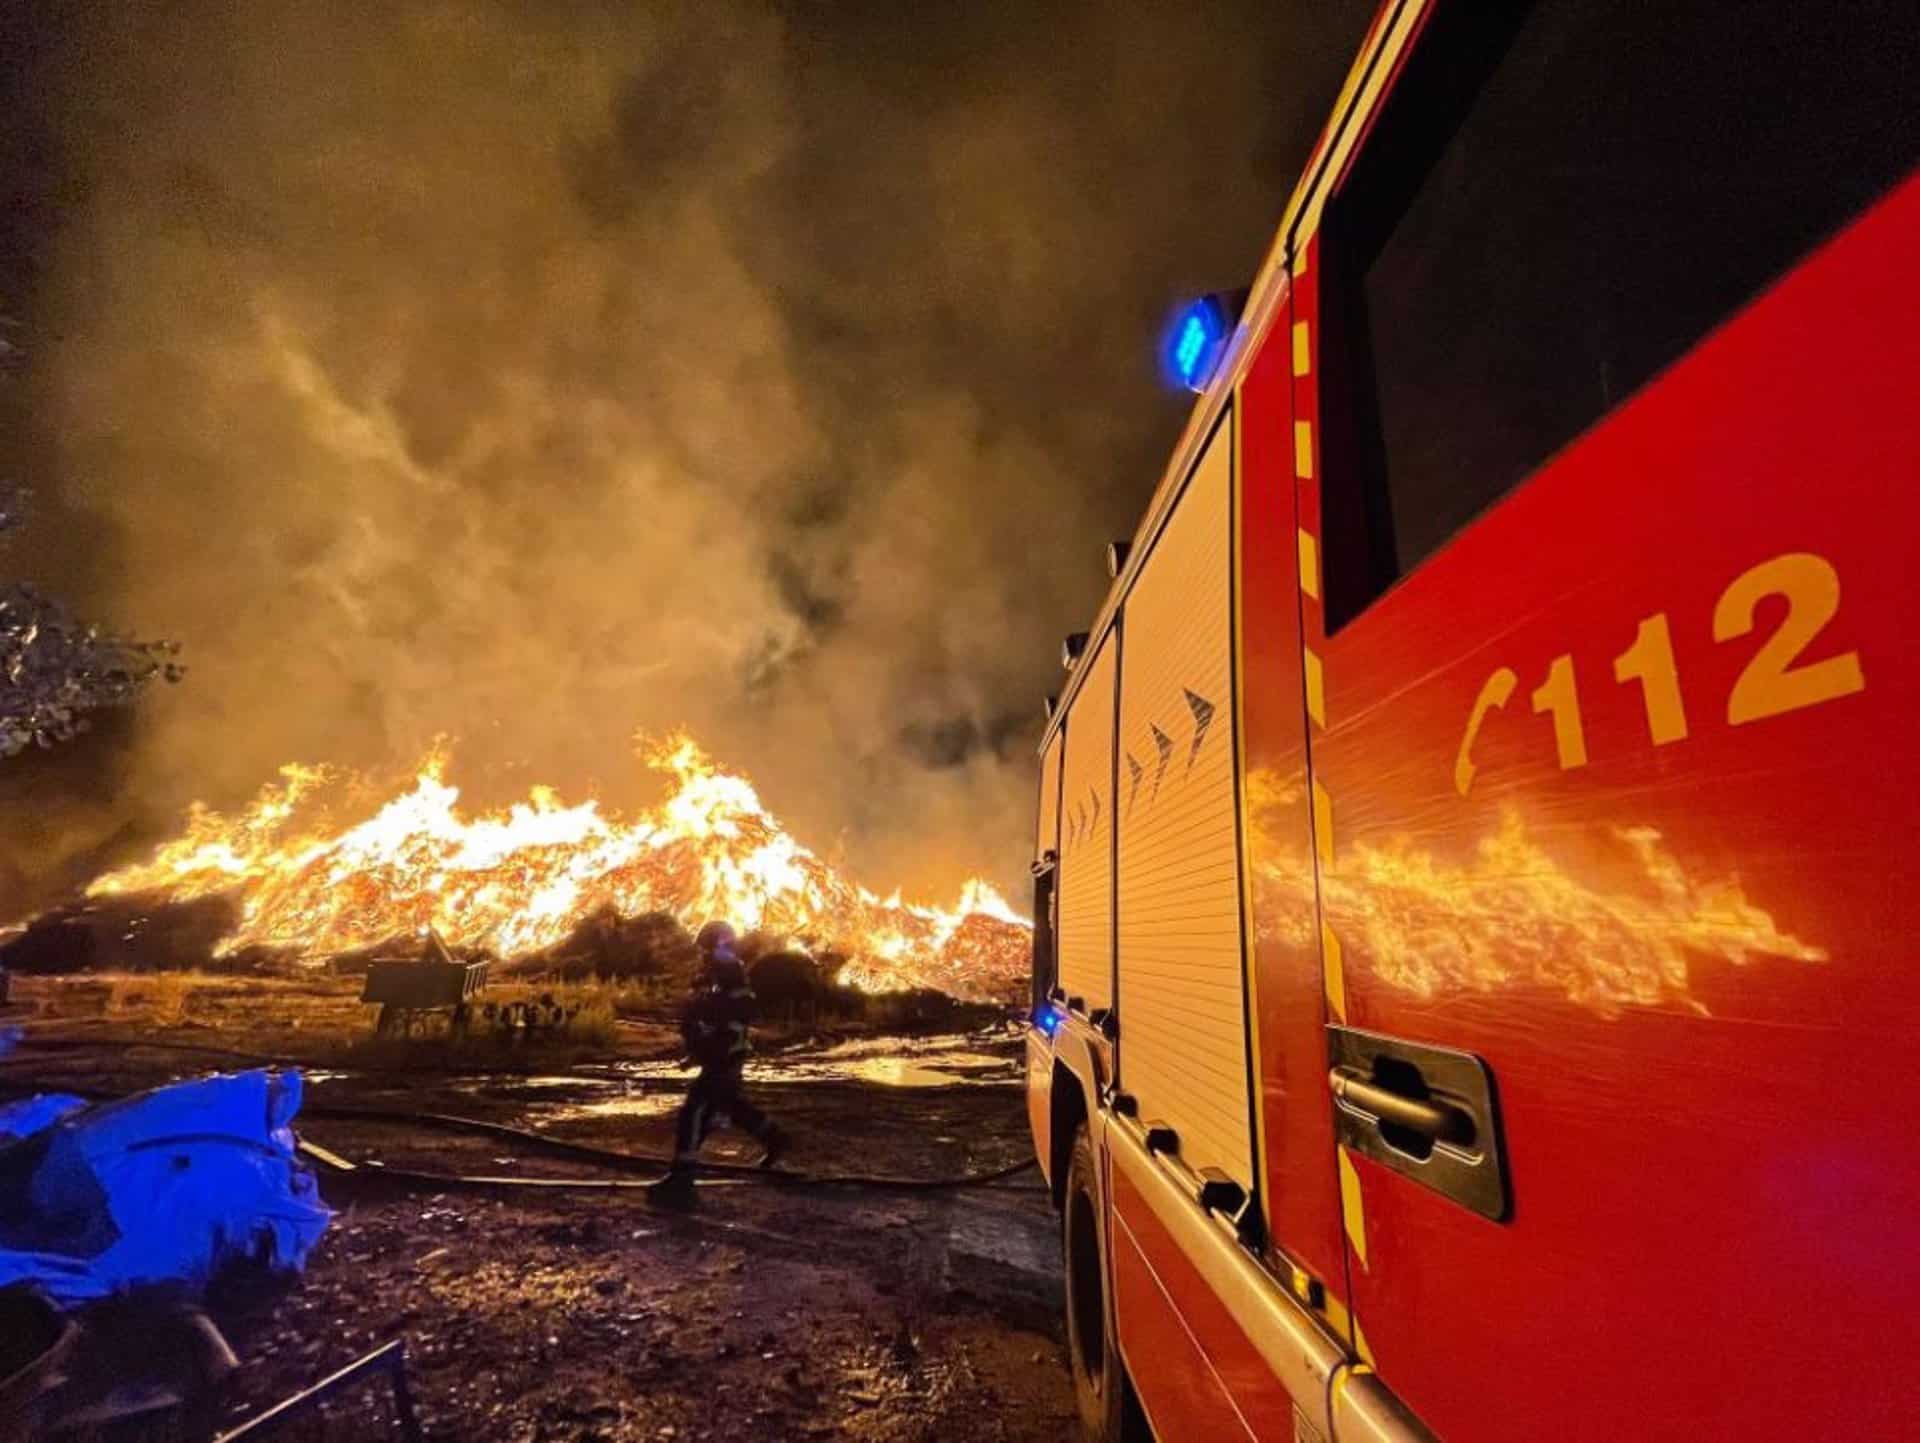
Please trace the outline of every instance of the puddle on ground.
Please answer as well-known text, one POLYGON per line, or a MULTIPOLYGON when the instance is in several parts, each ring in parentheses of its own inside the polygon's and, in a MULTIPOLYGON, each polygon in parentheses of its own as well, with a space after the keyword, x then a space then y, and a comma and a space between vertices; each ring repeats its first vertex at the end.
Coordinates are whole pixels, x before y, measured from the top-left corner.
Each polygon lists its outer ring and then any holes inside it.
MULTIPOLYGON (((920 1038, 874 1037, 751 1057, 746 1068, 747 1081, 765 1083, 852 1082, 907 1089, 1020 1085, 1022 1058, 1013 1050, 996 1051, 992 1035, 963 1034, 920 1038)), ((446 1085, 455 1092, 487 1095, 490 1101, 524 1103, 532 1127, 583 1118, 646 1118, 673 1112, 694 1070, 673 1060, 590 1062, 574 1073, 519 1076, 492 1074, 449 1079, 446 1085)), ((309 1081, 345 1079, 356 1075, 347 1072, 309 1072, 309 1081)))
MULTIPOLYGON (((577 1089, 583 1086, 596 1086, 609 1085, 608 1080, 584 1075, 531 1075, 513 1077, 510 1086, 516 1090, 534 1090, 577 1089)), ((487 1078, 487 1083, 493 1084, 494 1078, 487 1078)))
POLYGON ((572 1104, 541 1104, 539 1117, 531 1123, 536 1129, 552 1122, 591 1118, 641 1118, 671 1114, 680 1106, 681 1096, 678 1092, 663 1090, 635 1093, 572 1104))
POLYGON ((484 1074, 451 1079, 447 1085, 454 1091, 487 1095, 491 1099, 524 1101, 536 1106, 544 1105, 543 1098, 554 1094, 591 1092, 624 1086, 626 1079, 583 1072, 575 1075, 519 1076, 508 1074, 484 1074))
POLYGON ((806 1080, 858 1081, 903 1088, 933 1088, 968 1085, 996 1085, 1017 1082, 1021 1072, 1016 1060, 983 1053, 955 1051, 935 1057, 893 1056, 844 1057, 827 1054, 816 1058, 748 1065, 748 1076, 783 1081, 806 1080))
POLYGON ((1001 1209, 990 1210, 957 1206, 947 1220, 947 1245, 952 1251, 977 1257, 1039 1277, 1054 1273, 1059 1266, 1059 1242, 1051 1212, 1035 1216, 1015 1216, 1001 1209))
POLYGON ((919 1039, 869 1038, 852 1040, 812 1055, 792 1055, 765 1063, 768 1077, 859 1081, 906 1088, 1015 1084, 1022 1078, 1022 1061, 1017 1052, 988 1050, 991 1041, 976 1034, 919 1039))
MULTIPOLYGON (((747 1080, 768 1082, 849 1081, 905 1088, 934 1088, 974 1085, 1010 1085, 1020 1082, 1023 1067, 1019 1055, 985 1050, 979 1036, 952 1035, 933 1038, 861 1038, 817 1050, 800 1049, 751 1057, 746 1068, 747 1080)), ((675 1063, 657 1061, 618 1064, 619 1073, 632 1080, 683 1080, 691 1071, 675 1063)))

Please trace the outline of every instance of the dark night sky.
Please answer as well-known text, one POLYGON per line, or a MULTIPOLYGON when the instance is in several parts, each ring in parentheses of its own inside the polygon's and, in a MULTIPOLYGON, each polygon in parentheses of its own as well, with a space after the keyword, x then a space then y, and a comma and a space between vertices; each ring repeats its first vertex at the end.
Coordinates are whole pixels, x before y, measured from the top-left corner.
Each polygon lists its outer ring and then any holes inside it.
POLYGON ((488 0, 192 0, 142 7, 23 0, 1 15, 0 304, 29 360, 0 390, 0 458, 38 495, 33 524, 0 559, 104 623, 182 641, 192 674, 64 755, 0 764, 0 903, 39 898, 169 828, 190 797, 231 806, 291 759, 408 764, 437 732, 460 737, 459 779, 485 801, 541 780, 637 800, 629 737, 682 724, 755 778, 800 835, 876 883, 945 889, 971 869, 1011 879, 1023 863, 1040 696, 1058 685, 1058 636, 1084 623, 1104 591, 1103 543, 1131 532, 1187 411, 1155 376, 1155 335, 1180 297, 1249 280, 1373 7, 1369 0, 1180 5, 630 4, 488 0))

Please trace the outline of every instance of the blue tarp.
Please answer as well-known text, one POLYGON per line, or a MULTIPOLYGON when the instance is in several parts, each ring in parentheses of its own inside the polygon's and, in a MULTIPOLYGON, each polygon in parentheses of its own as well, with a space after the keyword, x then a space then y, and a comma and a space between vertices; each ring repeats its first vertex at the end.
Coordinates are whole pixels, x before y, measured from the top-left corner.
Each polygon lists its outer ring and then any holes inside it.
POLYGON ((47 1096, 0 1110, 0 1286, 26 1280, 67 1306, 140 1284, 175 1282, 198 1286, 227 1263, 246 1260, 277 1270, 299 1270, 330 1220, 313 1175, 296 1157, 290 1123, 300 1106, 302 1082, 299 1072, 259 1070, 180 1083, 113 1103, 86 1107, 80 1099, 47 1096))
POLYGON ((88 1105, 85 1099, 67 1094, 42 1094, 18 1102, 0 1105, 0 1146, 33 1135, 70 1113, 88 1105))

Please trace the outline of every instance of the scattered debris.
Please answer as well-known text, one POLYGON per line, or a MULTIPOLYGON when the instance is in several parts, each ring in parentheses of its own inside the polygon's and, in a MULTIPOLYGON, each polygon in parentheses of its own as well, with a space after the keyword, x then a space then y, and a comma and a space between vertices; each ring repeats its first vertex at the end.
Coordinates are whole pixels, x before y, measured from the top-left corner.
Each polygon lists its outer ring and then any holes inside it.
POLYGON ((379 1371, 385 1373, 390 1381, 397 1418, 403 1438, 409 1443, 420 1443, 422 1435, 407 1376, 405 1342, 397 1339, 367 1354, 311 1386, 278 1403, 240 1427, 220 1435, 213 1443, 239 1443, 243 1440, 265 1439, 284 1425, 317 1409, 328 1399, 348 1385, 379 1371))
POLYGON ((223 1334, 196 1302, 151 1287, 99 1302, 71 1314, 72 1344, 56 1368, 44 1371, 39 1392, 19 1398, 29 1437, 87 1439, 128 1436, 117 1429, 131 1424, 137 1437, 204 1437, 211 1431, 225 1385, 240 1365, 223 1334))
POLYGON ((37 1400, 49 1389, 78 1335, 78 1329, 45 1296, 30 1288, 0 1289, 0 1436, 27 1436, 37 1400))

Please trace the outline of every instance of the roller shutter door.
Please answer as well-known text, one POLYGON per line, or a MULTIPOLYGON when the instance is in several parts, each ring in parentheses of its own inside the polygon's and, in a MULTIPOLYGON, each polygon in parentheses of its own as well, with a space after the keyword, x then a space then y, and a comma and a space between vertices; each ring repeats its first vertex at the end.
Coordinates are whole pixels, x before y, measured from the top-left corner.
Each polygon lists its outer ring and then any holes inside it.
POLYGON ((1125 610, 1126 659, 1121 697, 1119 802, 1119 949, 1120 1081, 1138 1099, 1141 1118, 1170 1124, 1179 1136, 1181 1158, 1194 1168, 1214 1166, 1251 1188, 1252 1178, 1237 826, 1232 648, 1230 522, 1233 417, 1230 412, 1216 432, 1129 595, 1125 610))

